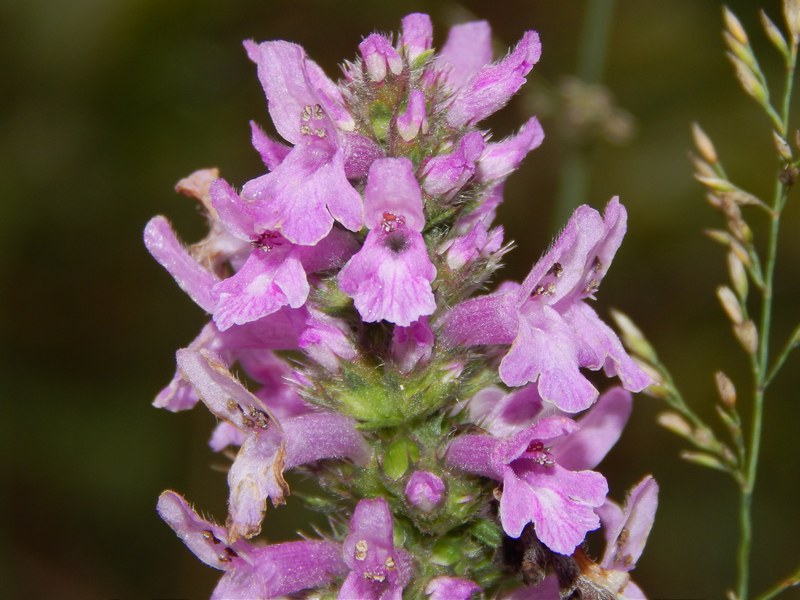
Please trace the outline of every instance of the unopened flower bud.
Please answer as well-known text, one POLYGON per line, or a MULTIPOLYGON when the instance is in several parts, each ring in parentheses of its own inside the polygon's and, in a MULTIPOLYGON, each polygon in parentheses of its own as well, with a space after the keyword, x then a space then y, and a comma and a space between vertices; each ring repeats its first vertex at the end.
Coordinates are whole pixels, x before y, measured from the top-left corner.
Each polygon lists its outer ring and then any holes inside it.
POLYGON ((719 396, 725 406, 731 409, 735 408, 736 400, 736 391, 733 383, 724 372, 718 370, 715 374, 715 380, 719 396))
POLYGON ((783 7, 784 17, 788 28, 796 45, 800 39, 800 0, 783 0, 783 7))
POLYGON ((732 11, 725 6, 723 8, 723 16, 727 30, 740 44, 748 44, 748 38, 744 29, 741 23, 732 11))
POLYGON ((760 15, 762 26, 767 36, 776 48, 784 57, 788 57, 790 53, 786 40, 779 29, 771 19, 767 15, 763 9, 760 11, 760 15))
POLYGON ((773 140, 774 146, 777 152, 782 159, 789 162, 793 159, 791 149, 787 141, 779 134, 773 130, 773 140))
POLYGON ((658 415, 657 422, 663 427, 682 437, 691 437, 692 433, 692 428, 686 420, 677 413, 673 412, 665 412, 658 415))
POLYGON ((730 278, 737 295, 743 303, 747 297, 748 291, 748 277, 743 263, 736 253, 732 251, 727 254, 728 269, 730 278))
POLYGON ((709 454, 701 452, 683 451, 680 455, 682 459, 705 467, 723 471, 727 471, 728 469, 719 459, 709 454))
POLYGON ((657 358, 655 351, 639 328, 633 322, 627 315, 619 311, 612 309, 611 315, 622 334, 625 345, 636 354, 648 361, 655 361, 657 358))
POLYGON ((765 89, 753 72, 743 61, 731 53, 728 53, 728 57, 734 67, 738 79, 744 91, 762 105, 766 105, 766 93, 765 89))
POLYGON ((702 158, 712 165, 718 163, 718 157, 712 141, 699 125, 697 122, 692 124, 692 133, 695 145, 702 158))
POLYGON ((424 134, 428 132, 428 122, 426 114, 425 97, 422 91, 415 89, 410 93, 406 110, 397 116, 396 123, 398 131, 404 141, 409 142, 413 140, 421 132, 424 134))
POLYGON ((733 290, 726 286, 721 286, 717 288, 717 296, 722 306, 729 318, 734 324, 738 324, 742 323, 744 319, 740 303, 733 290))
POLYGON ((734 325, 734 331, 737 338, 742 345, 746 352, 752 355, 756 353, 758 346, 758 333, 755 324, 751 319, 734 325))
POLYGON ((711 190, 719 192, 729 192, 736 189, 733 184, 726 180, 718 177, 710 177, 696 174, 695 179, 711 190))
POLYGON ((376 82, 380 82, 384 80, 387 74, 387 67, 395 76, 401 73, 403 65, 401 56, 392 45, 388 38, 379 34, 371 34, 359 44, 359 49, 363 58, 366 71, 372 81, 376 82))
POLYGON ((405 489, 405 494, 408 502, 423 512, 430 512, 436 508, 442 502, 445 492, 445 485, 441 478, 432 473, 425 471, 415 471, 410 477, 405 489))

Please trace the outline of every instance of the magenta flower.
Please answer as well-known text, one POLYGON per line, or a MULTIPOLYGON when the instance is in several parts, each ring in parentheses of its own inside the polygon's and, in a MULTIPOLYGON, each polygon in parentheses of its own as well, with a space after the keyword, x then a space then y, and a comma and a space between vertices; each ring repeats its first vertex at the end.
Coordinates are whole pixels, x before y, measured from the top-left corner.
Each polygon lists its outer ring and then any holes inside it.
POLYGON ((214 285, 211 291, 214 321, 221 330, 253 321, 273 313, 285 306, 296 308, 304 305, 310 289, 306 273, 329 269, 339 265, 354 251, 352 239, 339 230, 333 230, 313 247, 298 246, 287 241, 280 233, 266 229, 261 223, 262 216, 254 206, 238 196, 229 184, 220 179, 212 184, 210 194, 222 224, 234 236, 249 243, 252 248, 245 262, 234 275, 214 285))
POLYGON ((459 142, 458 146, 449 154, 436 156, 427 161, 422 170, 423 181, 422 188, 431 195, 445 195, 449 196, 457 192, 475 173, 477 160, 481 157, 485 146, 482 134, 478 132, 472 132, 465 135, 459 142))
MULTIPOLYGON (((341 93, 334 83, 327 78, 318 65, 307 58, 302 48, 294 44, 279 41, 261 43, 245 42, 248 55, 257 65, 259 77, 267 97, 269 112, 282 138, 295 145, 268 174, 248 182, 243 188, 242 195, 258 214, 259 224, 266 230, 277 231, 294 244, 313 245, 329 233, 335 220, 351 231, 358 231, 363 224, 361 198, 346 176, 347 163, 352 152, 350 139, 354 126, 354 119, 347 110, 341 93)), ((260 137, 256 147, 265 147, 260 137)))
POLYGON ((375 82, 381 82, 386 78, 387 72, 391 72, 395 76, 399 75, 402 71, 403 65, 402 59, 387 37, 379 34, 371 34, 364 39, 359 45, 359 50, 363 59, 365 69, 370 79, 375 82))
POLYGON ((432 579, 426 587, 425 592, 431 600, 469 600, 476 593, 481 591, 481 587, 472 581, 454 577, 441 576, 432 579))
POLYGON ((228 475, 228 482, 230 490, 228 528, 231 539, 254 536, 259 533, 268 497, 275 505, 283 503, 288 487, 282 475, 285 470, 326 458, 347 458, 362 464, 369 458, 370 450, 351 419, 337 414, 322 411, 309 413, 278 421, 261 399, 249 392, 208 352, 197 352, 186 349, 178 352, 177 359, 180 370, 212 413, 231 424, 246 436, 228 475))
POLYGON ((413 472, 408 481, 405 490, 405 494, 406 498, 411 505, 423 512, 430 512, 440 505, 444 497, 446 487, 444 481, 436 475, 427 471, 418 471, 413 472))
POLYGON ((400 372, 407 373, 418 367, 423 367, 428 364, 432 354, 434 343, 434 335, 426 317, 422 317, 407 327, 395 326, 392 339, 391 354, 395 364, 400 372))
POLYGON ((597 315, 585 300, 592 299, 625 233, 626 212, 615 197, 607 206, 605 219, 588 206, 579 207, 553 246, 536 264, 521 286, 509 286, 502 292, 470 300, 454 308, 445 318, 446 335, 454 342, 468 345, 487 344, 511 344, 500 366, 500 376, 506 384, 517 387, 536 380, 543 399, 552 401, 565 412, 577 412, 591 406, 599 393, 580 372, 579 368, 604 369, 609 376, 618 375, 626 389, 638 392, 650 383, 650 379, 627 354, 617 336, 597 315))
POLYGON ((570 554, 583 541, 587 532, 598 528, 601 522, 593 510, 603 504, 608 490, 605 478, 598 473, 591 471, 572 472, 559 465, 550 448, 561 439, 577 430, 576 422, 564 417, 548 417, 509 438, 496 438, 486 435, 465 435, 453 441, 448 449, 447 460, 454 467, 504 482, 500 503, 500 518, 504 531, 512 537, 519 537, 526 524, 533 523, 538 538, 555 553, 570 554))
POLYGON ((413 62, 417 57, 431 48, 433 35, 433 31, 431 19, 427 14, 419 13, 413 13, 406 16, 402 19, 402 31, 400 41, 400 46, 404 49, 409 62, 413 62))
POLYGON ((394 549, 392 515, 387 502, 382 498, 360 500, 350 521, 349 534, 343 544, 344 561, 351 570, 337 596, 341 600, 361 599, 366 600, 401 600, 403 588, 411 581, 411 558, 403 549, 394 549))
POLYGON ((658 485, 651 476, 647 476, 629 492, 623 509, 610 500, 597 509, 602 523, 606 542, 605 552, 599 566, 609 571, 618 573, 617 578, 625 580, 619 591, 623 597, 633 600, 644 599, 644 594, 635 583, 629 580, 627 573, 633 569, 641 555, 654 522, 658 501, 658 485))
POLYGON ((225 572, 211 596, 212 600, 226 600, 264 598, 275 598, 324 585, 345 573, 347 568, 342 558, 339 544, 326 541, 302 541, 268 545, 258 545, 239 539, 232 539, 223 527, 199 517, 183 498, 175 492, 165 490, 159 498, 157 510, 161 517, 196 556, 209 566, 225 572))
MULTIPOLYGON (((541 53, 541 46, 538 34, 528 30, 513 51, 500 61, 483 67, 472 75, 461 84, 448 107, 447 122, 451 127, 460 127, 477 123, 502 108, 526 81, 525 77, 539 60, 541 53)), ((471 42, 468 46, 467 53, 483 58, 484 48, 471 42)), ((459 64, 465 64, 464 59, 456 59, 459 64)))
POLYGON ((553 551, 563 554, 571 554, 575 547, 582 542, 587 532, 599 527, 600 523, 594 509, 602 505, 608 491, 605 477, 591 470, 617 441, 630 413, 631 395, 618 387, 606 393, 592 410, 583 417, 579 424, 568 418, 559 416, 538 417, 543 405, 536 391, 529 387, 500 397, 492 389, 482 392, 471 401, 470 418, 492 435, 466 435, 455 439, 448 448, 447 461, 454 467, 504 482, 500 504, 500 519, 506 534, 518 538, 527 523, 533 523, 538 538, 553 551))
POLYGON ((365 192, 365 223, 370 230, 362 248, 345 265, 339 273, 339 285, 341 290, 353 298, 357 310, 365 322, 385 320, 401 326, 408 326, 422 316, 432 314, 436 307, 431 284, 437 272, 429 257, 421 232, 425 224, 421 192, 410 161, 404 158, 386 158, 375 161, 370 169, 365 192))
POLYGON ((443 74, 448 87, 455 91, 463 88, 467 81, 492 61, 491 29, 487 21, 478 21, 452 26, 445 44, 440 50, 436 59, 436 65, 443 74))
POLYGON ((396 121, 396 125, 399 133, 404 141, 409 142, 415 139, 420 132, 424 134, 428 132, 428 121, 426 112, 425 99, 424 93, 420 89, 415 89, 410 92, 406 110, 398 115, 396 121))

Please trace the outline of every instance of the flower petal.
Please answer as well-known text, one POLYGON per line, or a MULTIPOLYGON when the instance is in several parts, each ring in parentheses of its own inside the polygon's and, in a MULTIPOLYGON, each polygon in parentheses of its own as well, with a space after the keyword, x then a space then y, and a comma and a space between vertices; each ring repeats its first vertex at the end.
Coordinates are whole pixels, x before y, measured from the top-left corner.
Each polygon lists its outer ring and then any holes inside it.
POLYGON ((618 440, 627 422, 632 410, 632 398, 630 393, 618 387, 610 390, 601 395, 597 403, 579 421, 580 429, 554 448, 553 453, 558 463, 569 470, 593 469, 601 461, 618 440))
POLYGON ((144 232, 144 239, 145 245, 153 257, 170 273, 181 288, 202 308, 208 312, 213 312, 213 303, 211 297, 211 288, 218 281, 215 275, 201 266, 188 252, 181 244, 165 217, 158 216, 149 221, 144 232))
POLYGON ((487 21, 476 21, 453 26, 450 30, 446 42, 440 51, 436 60, 436 65, 445 75, 445 80, 452 91, 456 91, 463 87, 469 79, 477 73, 483 67, 492 61, 491 30, 487 21))

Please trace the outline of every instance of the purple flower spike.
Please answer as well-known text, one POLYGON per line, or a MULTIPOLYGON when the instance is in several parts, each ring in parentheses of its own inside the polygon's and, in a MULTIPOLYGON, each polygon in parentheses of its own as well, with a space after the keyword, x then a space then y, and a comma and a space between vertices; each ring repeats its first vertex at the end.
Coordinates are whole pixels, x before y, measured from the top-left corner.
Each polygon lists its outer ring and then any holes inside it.
POLYGON ((525 78, 534 64, 538 62, 541 54, 541 46, 538 34, 533 31, 528 31, 510 54, 501 61, 484 67, 466 81, 454 97, 447 114, 447 123, 453 127, 461 127, 479 122, 503 107, 525 82, 525 78))
POLYGON ((410 94, 406 110, 398 115, 396 122, 397 128, 400 135, 404 141, 409 142, 415 139, 420 132, 424 134, 428 132, 428 122, 426 114, 425 96, 423 92, 417 89, 413 89, 410 94))
POLYGON ((359 599, 366 600, 401 600, 403 588, 409 583, 412 574, 411 559, 405 551, 394 549, 392 516, 387 502, 382 498, 360 500, 357 505, 350 522, 350 531, 342 547, 345 562, 351 570, 339 592, 338 599, 343 600, 359 599))
POLYGON ((477 181, 483 183, 501 181, 517 169, 522 161, 529 152, 540 146, 544 139, 544 132, 537 118, 533 116, 520 130, 517 134, 497 143, 489 143, 486 147, 478 162, 476 177, 477 181))
POLYGON ((504 482, 500 504, 500 519, 504 530, 511 537, 519 537, 527 523, 533 523, 538 538, 554 552, 569 555, 584 540, 586 533, 599 527, 600 521, 593 509, 603 504, 608 490, 606 480, 601 474, 591 471, 571 471, 559 465, 551 448, 578 428, 575 422, 565 417, 551 417, 542 419, 530 427, 508 438, 496 438, 486 435, 465 435, 454 440, 449 447, 446 459, 453 467, 504 482))
POLYGON ((453 26, 450 30, 448 37, 436 60, 437 67, 444 73, 446 82, 452 91, 456 91, 460 89, 483 67, 489 64, 492 60, 491 32, 489 24, 485 21, 477 21, 453 26))
POLYGON ((444 498, 445 490, 445 485, 441 478, 432 473, 425 471, 415 471, 410 477, 405 489, 405 495, 410 504, 422 512, 430 512, 440 505, 444 498))
POLYGON ((387 74, 387 70, 391 72, 394 76, 401 74, 403 65, 401 57, 397 51, 392 45, 390 40, 384 36, 379 34, 371 34, 359 44, 359 49, 362 56, 367 73, 372 81, 379 82, 383 81, 387 74))
POLYGON ((456 149, 449 155, 434 157, 427 162, 423 170, 423 187, 428 194, 435 195, 442 195, 458 191, 475 173, 476 163, 483 153, 485 144, 481 132, 472 132, 465 135, 460 141, 456 149))
POLYGON ((370 169, 365 194, 365 220, 370 231, 361 250, 350 259, 340 272, 338 280, 341 290, 353 298, 356 308, 365 322, 385 320, 406 327, 422 316, 432 314, 436 307, 431 284, 437 272, 429 257, 421 232, 425 224, 421 192, 414 176, 411 162, 404 158, 377 159, 370 169))
POLYGON ((454 577, 441 576, 432 579, 426 587, 425 592, 430 598, 430 600, 469 600, 473 594, 482 591, 480 586, 473 581, 454 577))
POLYGON ((401 22, 402 26, 402 30, 400 42, 401 47, 405 48, 406 54, 409 62, 413 62, 418 56, 431 48, 433 35, 433 29, 431 19, 427 14, 419 13, 413 13, 404 17, 401 22))
POLYGON ((325 541, 304 541, 267 545, 255 545, 243 540, 230 540, 225 529, 200 517, 179 494, 167 490, 159 498, 157 510, 160 516, 199 559, 210 566, 225 572, 211 596, 212 600, 228 600, 260 598, 274 598, 321 586, 346 573, 347 569, 342 559, 339 544, 325 541))

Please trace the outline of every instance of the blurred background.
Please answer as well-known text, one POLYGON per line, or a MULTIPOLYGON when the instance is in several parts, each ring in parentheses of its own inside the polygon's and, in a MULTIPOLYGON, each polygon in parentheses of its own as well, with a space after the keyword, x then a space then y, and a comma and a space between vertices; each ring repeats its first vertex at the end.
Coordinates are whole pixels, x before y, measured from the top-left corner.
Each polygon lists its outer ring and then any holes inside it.
MULTIPOLYGON (((479 17, 490 20, 500 53, 530 28, 540 31, 544 52, 521 96, 489 123, 498 137, 513 132, 529 114, 540 113, 548 137, 509 182, 499 219, 519 248, 509 256, 505 277, 521 279, 560 227, 560 175, 575 157, 577 139, 561 102, 575 87, 566 77, 577 73, 585 1, 346 1, 73 0, 0 2, 0 285, 0 388, 4 406, 0 504, 6 535, 0 569, 4 598, 207 598, 219 574, 198 562, 157 517, 154 504, 163 488, 180 490, 205 513, 224 518, 226 487, 219 460, 205 445, 214 420, 204 409, 174 414, 152 408, 149 401, 173 375, 175 350, 190 342, 205 317, 145 251, 140 237, 146 221, 155 214, 167 214, 187 242, 201 238, 205 224, 192 202, 173 193, 174 182, 198 168, 216 166, 237 186, 264 171, 250 145, 248 119, 269 124, 263 93, 240 40, 295 40, 335 78, 340 60, 355 56, 357 43, 370 31, 397 31, 402 16, 415 10, 432 14, 440 46, 450 24, 479 17)), ((748 366, 714 298, 714 287, 727 281, 723 250, 701 234, 704 228, 721 226, 721 219, 706 205, 687 158, 691 121, 699 121, 715 142, 729 173, 744 187, 769 198, 775 168, 768 124, 754 103, 740 92, 722 49, 720 5, 711 0, 617 0, 602 78, 613 96, 612 129, 602 131, 583 163, 588 185, 583 201, 600 208, 615 194, 629 207, 629 233, 598 297, 602 316, 613 306, 630 314, 650 337, 696 410, 713 421, 713 370, 725 369, 746 395, 748 366)), ((737 528, 737 494, 726 476, 684 463, 676 456, 685 445, 654 422, 663 405, 642 395, 625 434, 603 468, 617 500, 646 473, 653 473, 662 488, 657 522, 634 577, 652 598, 719 598, 733 585, 737 528)), ((756 497, 752 589, 762 591, 798 565, 800 454, 797 450, 799 359, 795 354, 768 398, 760 478, 756 497)), ((789 207, 777 277, 777 341, 797 322, 800 209, 789 207)), ((761 5, 779 23, 779 1, 732 0, 728 5, 739 15, 769 76, 780 76, 780 61, 759 30, 757 8, 761 5)), ((290 539, 306 520, 289 505, 268 511, 264 532, 270 540, 290 539)))

